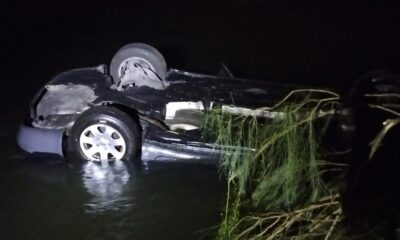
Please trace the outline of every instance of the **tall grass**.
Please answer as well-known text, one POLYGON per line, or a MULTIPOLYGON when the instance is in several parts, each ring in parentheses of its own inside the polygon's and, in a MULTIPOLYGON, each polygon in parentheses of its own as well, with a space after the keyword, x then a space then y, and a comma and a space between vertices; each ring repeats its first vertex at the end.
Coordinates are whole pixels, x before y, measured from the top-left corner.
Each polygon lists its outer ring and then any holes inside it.
POLYGON ((258 117, 254 115, 235 115, 223 112, 222 109, 212 109, 206 115, 204 121, 204 127, 206 135, 214 140, 216 144, 222 147, 224 153, 221 162, 221 169, 227 177, 228 185, 226 204, 223 221, 219 229, 217 239, 254 239, 297 238, 325 235, 330 235, 331 229, 340 219, 335 216, 341 216, 341 210, 335 185, 330 185, 324 179, 323 173, 329 170, 331 163, 323 161, 324 153, 320 143, 326 127, 329 123, 330 115, 339 98, 336 93, 322 90, 305 89, 293 91, 274 106, 262 108, 261 110, 278 113, 270 115, 276 117, 267 119, 258 117))

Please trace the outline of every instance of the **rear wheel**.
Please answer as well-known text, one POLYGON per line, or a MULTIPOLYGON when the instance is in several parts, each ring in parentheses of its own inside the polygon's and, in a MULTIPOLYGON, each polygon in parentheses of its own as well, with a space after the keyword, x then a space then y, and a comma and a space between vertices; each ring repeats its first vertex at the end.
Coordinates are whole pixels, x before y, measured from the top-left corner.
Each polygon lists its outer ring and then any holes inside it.
POLYGON ((150 70, 156 74, 161 80, 164 80, 167 70, 167 65, 165 60, 161 53, 155 48, 147 44, 141 43, 133 43, 126 45, 117 51, 112 60, 110 66, 110 73, 113 78, 114 83, 118 85, 123 77, 124 79, 125 74, 134 68, 138 68, 139 67, 150 70))
POLYGON ((85 159, 90 161, 113 160, 124 160, 133 159, 136 157, 140 144, 140 130, 138 124, 127 114, 115 108, 101 106, 103 107, 95 107, 86 111, 77 119, 72 128, 68 143, 68 148, 70 160, 73 161, 85 159))

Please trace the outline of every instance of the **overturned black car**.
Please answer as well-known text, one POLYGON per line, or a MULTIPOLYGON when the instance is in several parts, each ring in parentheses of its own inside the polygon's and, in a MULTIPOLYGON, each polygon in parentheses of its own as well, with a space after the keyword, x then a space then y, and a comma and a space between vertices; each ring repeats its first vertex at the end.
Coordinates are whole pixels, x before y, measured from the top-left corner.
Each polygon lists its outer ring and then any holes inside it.
MULTIPOLYGON (((71 70, 57 75, 35 96, 31 104, 29 115, 21 126, 17 138, 19 147, 29 153, 53 153, 61 156, 70 155, 78 159, 85 159, 90 161, 132 159, 140 156, 142 160, 173 160, 180 159, 206 161, 218 158, 219 148, 213 144, 204 140, 200 130, 204 111, 217 106, 228 112, 255 115, 270 118, 278 117, 280 113, 259 109, 264 106, 273 105, 290 92, 301 87, 294 85, 234 78, 226 67, 223 76, 213 76, 186 72, 174 69, 168 69, 163 56, 154 48, 146 44, 134 43, 125 46, 116 53, 110 65, 109 72, 105 65, 89 68, 71 70)), ((346 120, 342 129, 352 131, 351 120, 346 120)), ((351 118, 347 111, 337 110, 333 114, 343 114, 351 118)), ((389 91, 385 84, 379 84, 381 92, 389 91)), ((377 81, 382 79, 370 78, 368 82, 377 81)), ((391 92, 393 85, 389 86, 391 92)))

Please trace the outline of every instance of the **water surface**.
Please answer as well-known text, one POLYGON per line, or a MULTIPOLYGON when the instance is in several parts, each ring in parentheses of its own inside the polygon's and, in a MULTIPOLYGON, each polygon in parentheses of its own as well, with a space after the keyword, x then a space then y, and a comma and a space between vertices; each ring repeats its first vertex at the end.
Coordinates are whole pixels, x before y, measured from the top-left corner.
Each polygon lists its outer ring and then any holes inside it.
POLYGON ((17 155, 3 159, 0 167, 0 239, 24 239, 37 240, 56 239, 156 239, 198 239, 204 237, 207 231, 203 230, 216 225, 220 220, 220 214, 224 200, 225 187, 215 166, 183 163, 150 163, 139 166, 129 163, 119 162, 111 165, 87 163, 81 167, 72 167, 62 162, 28 159, 17 155))

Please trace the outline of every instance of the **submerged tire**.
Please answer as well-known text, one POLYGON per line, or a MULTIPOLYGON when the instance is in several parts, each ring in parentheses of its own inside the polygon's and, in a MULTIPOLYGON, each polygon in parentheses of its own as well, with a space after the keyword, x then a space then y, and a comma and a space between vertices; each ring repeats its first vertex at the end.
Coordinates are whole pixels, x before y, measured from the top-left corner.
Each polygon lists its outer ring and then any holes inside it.
POLYGON ((120 82, 122 75, 122 71, 124 64, 131 60, 136 61, 145 65, 158 75, 159 78, 163 80, 165 77, 167 70, 167 65, 165 60, 161 53, 155 48, 147 44, 141 43, 132 43, 127 45, 126 45, 117 51, 112 60, 110 66, 110 73, 113 78, 114 83, 118 84, 120 82))
POLYGON ((140 138, 140 130, 138 124, 127 114, 115 108, 102 106, 100 107, 94 107, 81 114, 75 122, 71 130, 67 146, 68 156, 69 160, 75 162, 80 160, 97 161, 108 159, 109 160, 127 160, 134 159, 138 152, 139 147, 141 143, 140 138))

